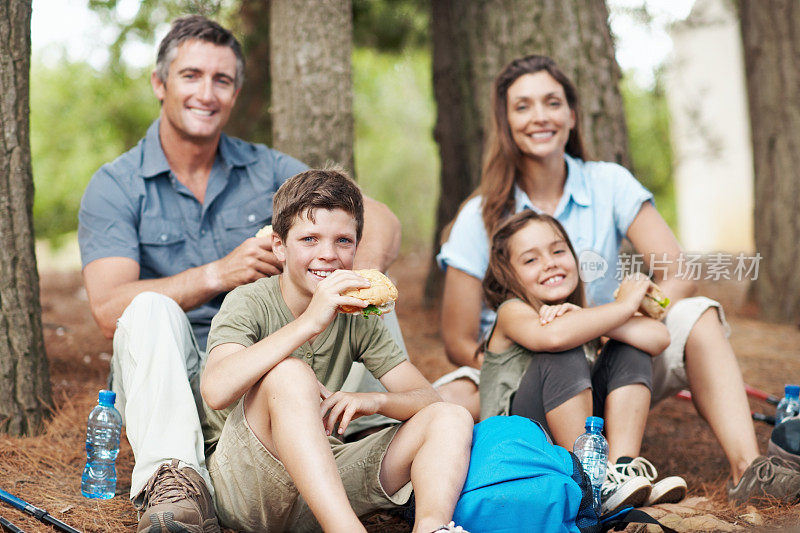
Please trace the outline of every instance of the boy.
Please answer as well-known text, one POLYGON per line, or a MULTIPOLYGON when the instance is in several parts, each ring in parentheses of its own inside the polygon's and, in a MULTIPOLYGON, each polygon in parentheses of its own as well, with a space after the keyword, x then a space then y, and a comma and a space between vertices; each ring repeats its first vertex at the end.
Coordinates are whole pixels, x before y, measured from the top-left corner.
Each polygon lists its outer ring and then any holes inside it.
POLYGON ((390 337, 381 320, 337 313, 338 305, 366 306, 364 300, 340 295, 349 289, 370 286, 365 279, 350 271, 363 227, 363 205, 360 190, 351 180, 336 170, 310 170, 290 178, 274 195, 273 250, 283 266, 283 273, 231 291, 211 325, 208 361, 202 375, 201 392, 209 408, 229 410, 223 427, 207 424, 207 442, 217 446, 208 460, 219 518, 225 526, 252 531, 365 531, 357 517, 369 511, 402 505, 409 499, 412 482, 416 500, 415 531, 432 532, 450 520, 467 472, 473 420, 464 408, 444 403, 390 337), (404 422, 349 445, 337 440, 352 419, 377 412, 404 422), (354 360, 360 360, 382 383, 389 393, 344 393, 339 390, 354 360))

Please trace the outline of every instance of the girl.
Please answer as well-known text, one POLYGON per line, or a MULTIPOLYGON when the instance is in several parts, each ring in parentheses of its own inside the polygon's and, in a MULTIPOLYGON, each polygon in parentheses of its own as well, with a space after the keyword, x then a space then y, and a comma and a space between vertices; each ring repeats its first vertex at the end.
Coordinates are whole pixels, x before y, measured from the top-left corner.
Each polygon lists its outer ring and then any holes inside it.
MULTIPOLYGON (((652 365, 651 357, 663 351, 669 343, 669 332, 661 322, 642 316, 634 316, 651 282, 644 276, 623 281, 616 302, 584 310, 583 284, 579 277, 576 257, 568 236, 559 222, 550 216, 526 210, 511 217, 500 225, 492 237, 489 267, 483 282, 484 296, 490 307, 497 312, 496 322, 487 340, 481 372, 481 418, 508 414, 526 416, 542 424, 558 444, 570 450, 576 438, 582 433, 585 419, 592 414, 605 417, 610 461, 637 459, 637 463, 647 463, 638 456, 650 402, 652 365), (601 336, 610 337, 599 357, 591 346, 601 336)), ((673 477, 661 481, 652 488, 648 479, 635 475, 617 478, 611 466, 609 478, 602 489, 602 509, 604 513, 630 506, 680 501, 686 494, 686 484, 681 478, 673 477)))

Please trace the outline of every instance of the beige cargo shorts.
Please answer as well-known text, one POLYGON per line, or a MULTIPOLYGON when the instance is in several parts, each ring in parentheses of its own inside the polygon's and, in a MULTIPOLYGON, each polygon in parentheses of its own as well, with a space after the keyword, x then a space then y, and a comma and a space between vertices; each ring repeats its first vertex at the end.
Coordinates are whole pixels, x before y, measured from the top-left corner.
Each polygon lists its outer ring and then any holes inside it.
MULTIPOLYGON (((216 510, 222 526, 238 530, 265 532, 298 532, 321 531, 319 524, 298 491, 283 464, 268 451, 253 433, 244 416, 243 402, 240 401, 227 419, 215 451, 206 461, 216 493, 216 510)), ((381 464, 389 445, 400 426, 392 426, 353 443, 344 443, 333 437, 329 437, 332 452, 352 507, 358 516, 377 510, 395 508, 408 502, 412 491, 410 482, 392 495, 386 494, 379 480, 381 464)))
POLYGON ((666 350, 653 358, 653 372, 651 406, 666 398, 674 395, 682 389, 688 388, 688 379, 686 373, 684 352, 689 335, 702 314, 710 308, 716 308, 720 322, 725 332, 726 336, 730 336, 730 329, 721 306, 717 301, 701 296, 682 299, 673 304, 664 320, 670 335, 671 342, 666 350))

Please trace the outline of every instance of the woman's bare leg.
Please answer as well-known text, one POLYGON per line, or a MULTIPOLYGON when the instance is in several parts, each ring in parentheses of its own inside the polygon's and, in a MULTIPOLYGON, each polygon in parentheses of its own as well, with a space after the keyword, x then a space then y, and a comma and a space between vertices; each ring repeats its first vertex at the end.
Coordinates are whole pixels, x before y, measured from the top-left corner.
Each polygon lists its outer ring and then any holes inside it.
POLYGON ((685 366, 692 398, 699 414, 709 423, 729 462, 734 484, 738 482, 744 470, 759 454, 758 446, 740 368, 732 348, 726 337, 715 308, 709 308, 699 319, 689 335, 685 350, 685 366))

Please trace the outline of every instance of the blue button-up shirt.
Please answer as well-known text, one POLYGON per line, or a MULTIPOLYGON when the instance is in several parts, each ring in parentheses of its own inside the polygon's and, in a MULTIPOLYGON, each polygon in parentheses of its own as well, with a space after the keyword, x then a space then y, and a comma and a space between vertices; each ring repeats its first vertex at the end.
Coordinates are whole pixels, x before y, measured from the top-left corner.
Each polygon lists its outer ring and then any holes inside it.
MULTIPOLYGON (((159 120, 149 127, 145 137, 132 149, 97 171, 88 185, 81 202, 78 235, 83 265, 104 257, 127 257, 140 264, 140 279, 155 279, 171 276, 222 258, 265 225, 271 223, 273 194, 286 179, 307 169, 303 163, 270 148, 222 135, 202 203, 179 181, 170 169, 159 139, 159 120)), ((200 347, 204 350, 211 320, 218 310, 225 295, 221 294, 187 313, 200 347)))
MULTIPOLYGON (((582 279, 586 282, 588 305, 599 305, 613 301, 613 292, 618 285, 617 277, 619 249, 630 225, 645 201, 653 201, 653 195, 622 166, 604 162, 587 162, 565 155, 567 166, 567 176, 562 196, 553 215, 565 228, 578 256, 582 279)), ((453 267, 479 279, 484 277, 489 262, 489 241, 482 217, 482 198, 478 195, 467 202, 457 216, 448 239, 443 245, 436 259, 442 268, 453 267)), ((541 213, 521 188, 515 185, 515 213, 529 208, 541 213)), ((481 315, 481 331, 485 332, 494 320, 494 313, 484 305, 481 315)))

